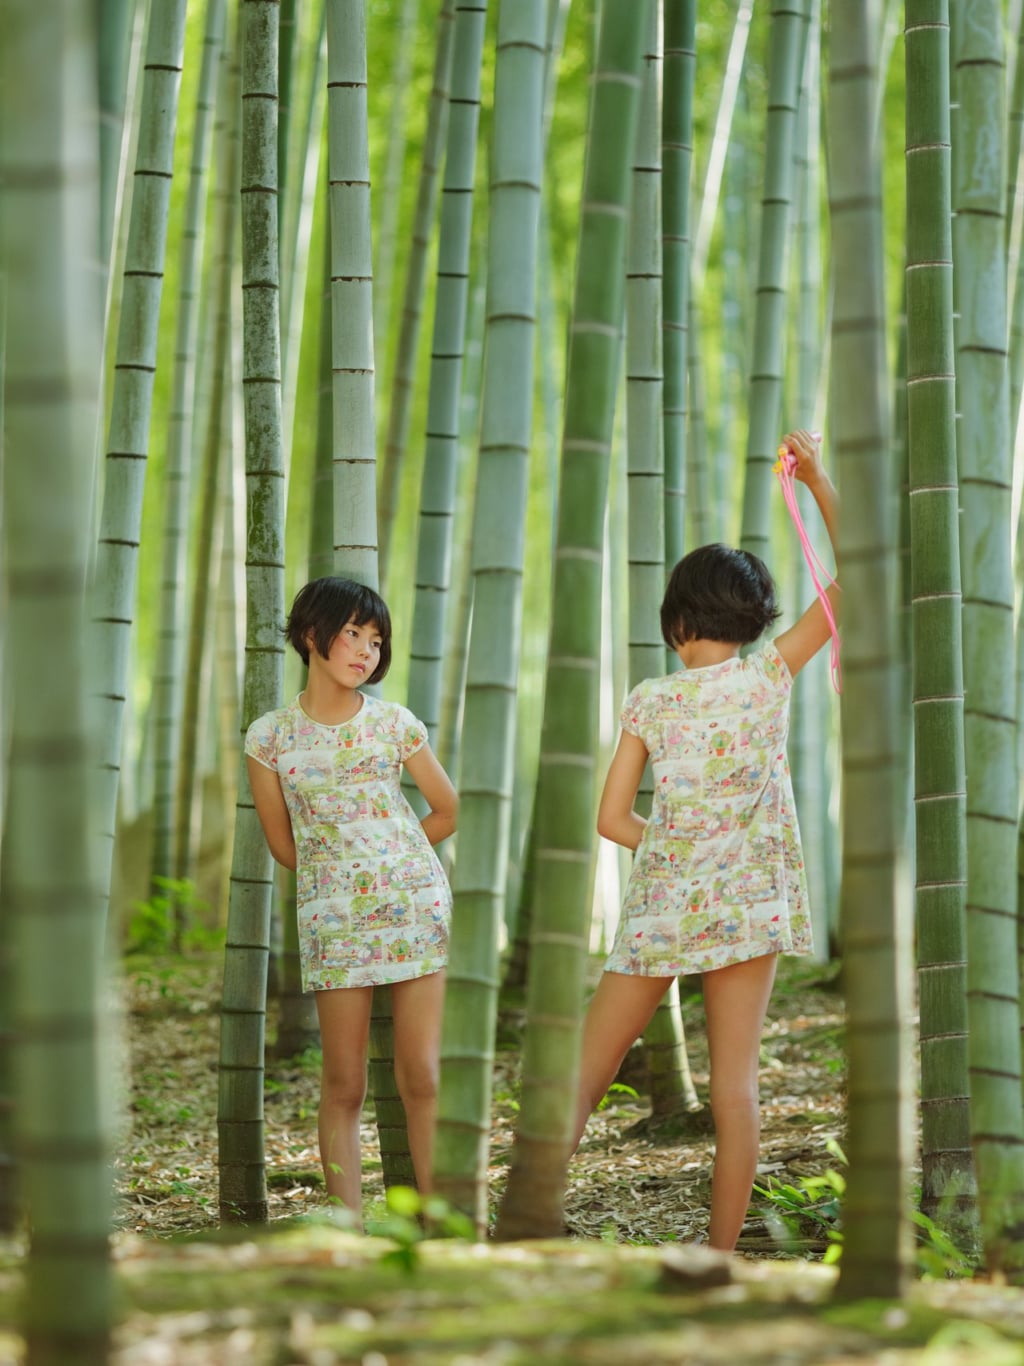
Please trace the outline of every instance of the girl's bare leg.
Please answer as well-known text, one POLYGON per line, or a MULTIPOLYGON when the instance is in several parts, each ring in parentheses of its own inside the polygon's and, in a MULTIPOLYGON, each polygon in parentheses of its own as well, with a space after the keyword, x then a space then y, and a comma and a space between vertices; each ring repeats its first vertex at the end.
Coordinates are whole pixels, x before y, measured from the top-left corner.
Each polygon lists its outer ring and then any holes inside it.
POLYGON ((360 987, 317 991, 315 995, 320 1027, 323 1057, 318 1129, 320 1151, 328 1194, 352 1210, 361 1227, 361 1172, 360 1117, 366 1090, 366 1060, 373 987, 360 987))
POLYGON ((716 1142, 713 1176, 709 1238, 711 1247, 732 1252, 746 1216, 758 1158, 760 1127, 758 1084, 758 1068, 761 1033, 776 970, 777 954, 770 954, 703 974, 703 990, 709 1048, 711 1108, 715 1126, 716 1142))
POLYGON ((428 1195, 431 1188, 431 1167, 439 1076, 439 1060, 445 974, 440 971, 426 976, 392 984, 392 1001, 395 1049, 395 1079, 405 1111, 410 1150, 419 1194, 428 1195))
POLYGON ((584 1022, 577 1115, 572 1147, 575 1152, 590 1115, 606 1093, 628 1049, 646 1028, 661 998, 671 984, 672 978, 604 972, 590 1002, 584 1022))

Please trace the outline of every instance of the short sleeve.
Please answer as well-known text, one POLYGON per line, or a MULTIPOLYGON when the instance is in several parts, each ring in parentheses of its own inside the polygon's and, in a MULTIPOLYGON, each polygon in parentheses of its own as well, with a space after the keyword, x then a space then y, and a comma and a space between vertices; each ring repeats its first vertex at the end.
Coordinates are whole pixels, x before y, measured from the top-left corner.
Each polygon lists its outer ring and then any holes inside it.
POLYGON ((429 741, 426 726, 405 707, 396 707, 395 726, 401 763, 404 763, 421 749, 429 741))
POLYGON ((262 765, 276 772, 278 767, 277 750, 277 736, 272 713, 267 713, 253 722, 247 730, 245 741, 245 754, 255 759, 262 765))
POLYGON ((637 686, 626 699, 620 715, 620 725, 622 730, 641 739, 641 729, 644 713, 644 694, 642 686, 637 686))
POLYGON ((768 641, 755 657, 760 664, 761 670, 769 684, 782 693, 787 694, 791 691, 793 681, 792 676, 786 663, 779 652, 774 641, 768 641))

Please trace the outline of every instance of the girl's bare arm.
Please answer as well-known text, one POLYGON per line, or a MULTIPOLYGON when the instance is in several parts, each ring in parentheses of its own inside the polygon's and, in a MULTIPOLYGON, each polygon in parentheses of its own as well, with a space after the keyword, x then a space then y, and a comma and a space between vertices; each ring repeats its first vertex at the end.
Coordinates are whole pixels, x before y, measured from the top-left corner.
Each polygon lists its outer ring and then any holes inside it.
MULTIPOLYGON (((786 435, 782 443, 797 460, 793 475, 807 486, 814 498, 825 526, 834 554, 837 546, 839 506, 837 493, 822 464, 819 443, 806 431, 798 430, 786 435)), ((821 601, 816 597, 794 626, 776 638, 775 645, 793 677, 830 638, 830 629, 821 601)), ((838 584, 830 584, 825 591, 833 612, 838 621, 841 596, 838 584)))
POLYGON ((456 827, 458 807, 458 796, 450 779, 428 744, 424 744, 404 765, 430 808, 428 814, 420 822, 431 845, 436 845, 452 834, 456 827))
POLYGON ((250 787, 256 808, 268 845, 275 860, 292 871, 296 870, 297 862, 295 845, 291 822, 277 773, 247 755, 247 765, 250 787))
POLYGON ((648 751, 639 737, 623 731, 607 775, 598 812, 597 827, 599 835, 634 851, 638 846, 646 824, 645 820, 632 809, 648 756, 648 751))

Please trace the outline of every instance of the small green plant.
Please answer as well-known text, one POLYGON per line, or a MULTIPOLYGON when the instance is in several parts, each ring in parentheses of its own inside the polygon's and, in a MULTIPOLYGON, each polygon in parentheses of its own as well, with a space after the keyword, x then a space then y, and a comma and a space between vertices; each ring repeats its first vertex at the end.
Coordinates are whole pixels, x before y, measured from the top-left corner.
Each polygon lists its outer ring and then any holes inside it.
POLYGON ((319 1076, 322 1066, 322 1050, 319 1044, 309 1044, 291 1061, 290 1066, 297 1067, 299 1071, 314 1076, 319 1076))
POLYGON ((915 1208, 910 1215, 916 1227, 917 1265, 919 1274, 928 1279, 946 1279, 972 1276, 979 1262, 976 1248, 972 1251, 959 1247, 947 1231, 938 1225, 927 1215, 915 1208))
POLYGON ((464 1214, 455 1210, 441 1197, 434 1195, 423 1197, 413 1188, 393 1185, 386 1191, 386 1214, 381 1220, 367 1220, 367 1234, 390 1239, 396 1244, 380 1258, 381 1263, 396 1266, 408 1275, 414 1274, 419 1264, 418 1244, 428 1236, 461 1238, 471 1242, 475 1237, 475 1229, 471 1220, 464 1214))
POLYGON ((614 1103, 613 1096, 624 1096, 634 1100, 639 1098, 638 1092, 632 1087, 623 1083, 612 1082, 605 1095, 597 1106, 597 1111, 603 1111, 614 1103))
POLYGON ((210 930, 203 922, 201 914, 209 911, 209 904, 198 897, 194 883, 189 879, 178 879, 154 876, 153 881, 156 890, 148 900, 133 902, 126 949, 127 953, 166 953, 179 941, 185 949, 206 949, 214 947, 220 940, 220 931, 210 930))
POLYGON ((520 1103, 517 1093, 507 1086, 496 1086, 493 1095, 493 1101, 496 1107, 506 1107, 512 1114, 518 1114, 520 1110, 520 1103))
MULTIPOLYGON (((846 1180, 840 1172, 830 1168, 821 1175, 800 1178, 797 1184, 768 1181, 765 1186, 754 1185, 754 1192, 768 1202, 762 1213, 770 1234, 784 1249, 794 1250, 808 1224, 815 1235, 825 1234, 828 1244, 822 1260, 827 1264, 836 1263, 841 1256, 843 1235, 840 1227, 841 1201, 846 1189, 846 1180)), ((839 1144, 831 1138, 827 1144, 828 1152, 845 1166, 848 1161, 839 1144)))
MULTIPOLYGON (((808 1223, 818 1231, 823 1231, 829 1243, 823 1258, 825 1263, 836 1263, 842 1255, 841 1205, 846 1186, 845 1178, 837 1171, 829 1168, 823 1175, 801 1178, 797 1185, 770 1182, 766 1187, 754 1186, 754 1191, 770 1202, 763 1215, 770 1234, 783 1246, 791 1249, 808 1223)), ((958 1246, 947 1232, 916 1207, 920 1196, 920 1190, 914 1192, 914 1207, 910 1215, 916 1229, 916 1256, 918 1273, 926 1278, 945 1279, 972 1275, 978 1262, 975 1254, 958 1246)), ((836 1140, 829 1140, 827 1146, 830 1153, 844 1166, 848 1160, 836 1140)))

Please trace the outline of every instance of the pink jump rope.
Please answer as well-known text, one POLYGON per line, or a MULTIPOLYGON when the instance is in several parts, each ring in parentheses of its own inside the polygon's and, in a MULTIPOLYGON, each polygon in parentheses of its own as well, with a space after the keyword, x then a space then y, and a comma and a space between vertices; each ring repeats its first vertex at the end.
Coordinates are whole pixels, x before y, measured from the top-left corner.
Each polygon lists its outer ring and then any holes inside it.
MULTIPOLYGON (((838 631, 834 613, 826 592, 819 577, 819 572, 831 585, 836 582, 824 567, 814 551, 802 520, 797 502, 794 473, 797 463, 796 458, 787 446, 781 444, 778 449, 778 459, 773 469, 779 481, 785 501, 795 525, 812 580, 824 610, 831 634, 830 664, 832 683, 837 693, 842 689, 838 631)), ((811 433, 814 440, 821 442, 821 433, 811 433)))

